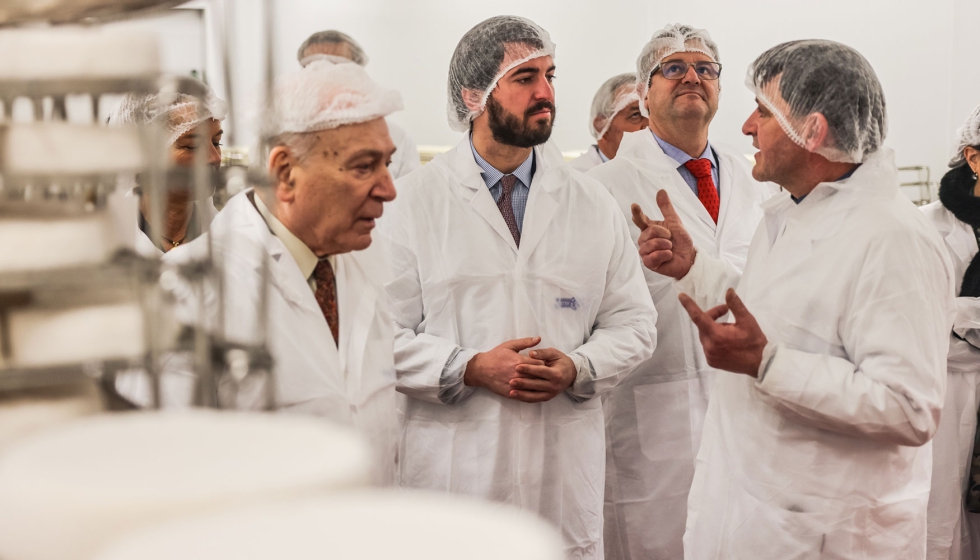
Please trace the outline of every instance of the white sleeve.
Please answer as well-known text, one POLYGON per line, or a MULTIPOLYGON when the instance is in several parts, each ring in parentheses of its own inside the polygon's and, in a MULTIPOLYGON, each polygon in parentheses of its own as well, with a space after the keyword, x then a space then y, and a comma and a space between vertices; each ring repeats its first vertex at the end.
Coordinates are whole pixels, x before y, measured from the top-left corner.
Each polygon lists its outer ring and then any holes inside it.
POLYGON ((877 239, 869 248, 860 271, 854 271, 855 284, 850 294, 848 309, 838 324, 844 347, 844 356, 805 352, 779 344, 770 345, 757 388, 777 401, 776 406, 800 422, 824 429, 886 443, 911 446, 924 445, 935 433, 944 402, 946 357, 951 323, 952 287, 945 257, 912 231, 905 235, 889 232, 890 239, 877 239))
POLYGON ((674 283, 677 292, 688 294, 703 310, 724 303, 725 295, 728 288, 733 288, 738 284, 741 275, 734 267, 723 261, 700 252, 696 255, 694 263, 686 275, 674 283))
POLYGON ((463 384, 466 363, 476 354, 475 350, 462 348, 452 341, 417 331, 423 319, 423 305, 422 290, 415 250, 411 246, 410 236, 401 225, 400 217, 391 212, 382 222, 382 230, 389 250, 390 274, 385 286, 394 326, 394 355, 398 391, 410 397, 435 403, 454 404, 472 393, 474 389, 463 384))
POLYGON ((641 264, 624 217, 609 193, 609 210, 613 217, 616 237, 614 249, 607 267, 605 289, 591 336, 584 344, 569 354, 576 364, 579 376, 567 392, 578 400, 586 400, 613 388, 638 365, 652 356, 657 341, 656 328, 657 314, 640 268, 641 264))

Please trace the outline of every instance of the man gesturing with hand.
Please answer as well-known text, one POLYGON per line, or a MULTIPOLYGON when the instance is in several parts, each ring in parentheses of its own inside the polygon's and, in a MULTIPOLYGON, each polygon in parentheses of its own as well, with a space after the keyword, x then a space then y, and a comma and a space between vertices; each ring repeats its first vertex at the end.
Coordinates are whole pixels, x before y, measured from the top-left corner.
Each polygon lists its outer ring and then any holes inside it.
POLYGON ((674 279, 681 303, 697 327, 707 361, 713 367, 740 375, 719 374, 712 391, 689 499, 683 556, 688 560, 783 558, 925 559, 926 553, 926 509, 930 487, 931 439, 936 430, 945 390, 944 363, 951 323, 952 270, 938 234, 901 193, 893 153, 882 145, 886 124, 884 97, 874 71, 861 55, 847 46, 827 41, 797 41, 779 45, 762 54, 750 67, 747 80, 759 105, 742 127, 757 149, 753 177, 781 185, 785 190, 762 205, 764 216, 751 243, 743 272, 696 250, 666 192, 659 192, 656 200, 664 220, 650 220, 635 206, 632 219, 643 231, 637 243, 644 267, 674 279))

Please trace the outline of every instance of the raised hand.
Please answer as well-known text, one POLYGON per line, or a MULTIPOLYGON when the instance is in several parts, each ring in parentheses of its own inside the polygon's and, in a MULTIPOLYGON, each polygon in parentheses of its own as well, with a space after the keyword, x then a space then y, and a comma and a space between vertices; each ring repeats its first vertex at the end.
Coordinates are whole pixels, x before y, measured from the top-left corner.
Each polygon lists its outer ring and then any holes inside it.
POLYGON ((634 203, 631 207, 633 223, 642 230, 638 240, 639 252, 644 266, 655 272, 678 280, 684 277, 693 265, 696 252, 692 239, 684 227, 666 192, 662 190, 657 193, 656 199, 664 220, 652 220, 644 214, 639 205, 634 203))
POLYGON ((526 402, 542 402, 550 400, 561 393, 573 383, 577 375, 576 366, 569 356, 554 348, 547 348, 539 350, 531 351, 530 357, 544 361, 543 365, 523 364, 517 366, 518 377, 510 381, 511 392, 509 397, 526 402))
POLYGON ((699 336, 708 364, 714 368, 757 377, 765 347, 768 341, 754 317, 748 310, 733 289, 729 288, 726 294, 726 303, 704 311, 686 294, 679 294, 680 301, 699 331, 699 336), (731 310, 735 323, 718 323, 717 321, 731 310))
POLYGON ((509 382, 519 376, 517 368, 521 365, 534 366, 545 366, 545 360, 528 357, 518 353, 523 350, 534 347, 541 342, 540 337, 530 337, 519 339, 509 340, 486 352, 479 353, 471 359, 467 365, 464 375, 464 385, 482 387, 505 397, 511 397, 512 389, 509 382))

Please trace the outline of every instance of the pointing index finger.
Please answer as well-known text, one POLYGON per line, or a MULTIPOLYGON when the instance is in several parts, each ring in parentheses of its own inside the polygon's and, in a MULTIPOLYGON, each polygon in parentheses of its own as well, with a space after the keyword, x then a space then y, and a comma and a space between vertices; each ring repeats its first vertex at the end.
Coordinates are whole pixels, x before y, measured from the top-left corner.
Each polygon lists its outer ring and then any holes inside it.
POLYGON ((687 294, 679 293, 678 298, 690 317, 692 321, 703 334, 706 331, 710 333, 715 327, 715 323, 687 294))

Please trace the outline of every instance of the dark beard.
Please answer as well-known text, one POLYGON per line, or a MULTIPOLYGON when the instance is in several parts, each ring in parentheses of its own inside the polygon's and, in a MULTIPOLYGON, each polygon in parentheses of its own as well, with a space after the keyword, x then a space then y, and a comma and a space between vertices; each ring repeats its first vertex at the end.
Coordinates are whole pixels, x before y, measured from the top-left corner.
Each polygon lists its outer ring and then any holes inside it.
POLYGON ((487 101, 488 125, 494 140, 501 144, 525 148, 530 148, 544 143, 550 138, 556 114, 554 103, 543 101, 526 110, 523 122, 514 114, 510 113, 491 96, 487 101), (533 125, 529 122, 528 115, 545 108, 552 110, 551 118, 546 124, 538 125, 533 125))

